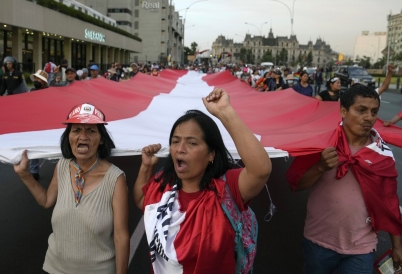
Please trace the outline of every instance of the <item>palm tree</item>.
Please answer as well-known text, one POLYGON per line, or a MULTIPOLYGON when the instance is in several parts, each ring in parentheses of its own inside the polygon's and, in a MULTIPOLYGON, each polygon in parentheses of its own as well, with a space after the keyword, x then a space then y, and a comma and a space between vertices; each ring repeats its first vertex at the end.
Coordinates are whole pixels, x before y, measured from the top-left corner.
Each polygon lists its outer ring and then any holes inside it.
POLYGON ((385 66, 387 62, 387 58, 384 56, 382 57, 377 59, 377 62, 373 64, 373 67, 376 68, 381 69, 385 66))

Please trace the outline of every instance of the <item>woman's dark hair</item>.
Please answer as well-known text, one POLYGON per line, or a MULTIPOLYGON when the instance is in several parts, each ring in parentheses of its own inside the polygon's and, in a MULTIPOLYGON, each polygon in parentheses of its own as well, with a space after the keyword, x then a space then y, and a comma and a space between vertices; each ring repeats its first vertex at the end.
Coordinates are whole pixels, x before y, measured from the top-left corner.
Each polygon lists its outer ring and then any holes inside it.
POLYGON ((306 74, 308 75, 309 74, 305 71, 302 71, 300 74, 300 80, 301 82, 301 78, 306 74))
POLYGON ((380 106, 380 99, 378 94, 374 89, 361 84, 353 84, 349 89, 344 92, 340 98, 340 105, 344 107, 347 110, 354 104, 357 96, 360 96, 364 98, 372 98, 378 101, 379 105, 377 106, 380 106))
POLYGON ((336 76, 335 76, 331 78, 327 81, 326 86, 327 90, 332 90, 330 85, 335 83, 335 82, 339 80, 340 82, 340 79, 336 76))
MULTIPOLYGON (((97 127, 99 132, 101 136, 101 141, 104 143, 99 145, 98 150, 98 156, 100 159, 104 159, 110 156, 111 154, 111 149, 116 147, 108 132, 104 124, 97 124, 97 127)), ((72 151, 69 141, 69 135, 71 131, 72 125, 73 124, 68 124, 65 130, 61 136, 60 143, 60 145, 63 157, 67 159, 75 159, 75 157, 72 151)))
MULTIPOLYGON (((197 123, 201 129, 203 139, 207 144, 209 152, 215 152, 215 157, 213 163, 209 163, 200 182, 199 187, 201 191, 205 189, 209 190, 216 191, 214 187, 210 184, 213 178, 220 178, 228 169, 232 168, 233 159, 225 146, 219 129, 214 120, 204 113, 198 110, 189 110, 175 122, 171 130, 169 138, 169 145, 172 141, 172 137, 177 126, 183 123, 191 120, 197 123)), ((182 189, 182 184, 181 180, 177 175, 174 168, 174 163, 171 154, 169 153, 165 164, 161 173, 160 173, 155 177, 155 181, 161 183, 160 190, 162 192, 167 184, 173 185, 177 182, 178 189, 182 189)))

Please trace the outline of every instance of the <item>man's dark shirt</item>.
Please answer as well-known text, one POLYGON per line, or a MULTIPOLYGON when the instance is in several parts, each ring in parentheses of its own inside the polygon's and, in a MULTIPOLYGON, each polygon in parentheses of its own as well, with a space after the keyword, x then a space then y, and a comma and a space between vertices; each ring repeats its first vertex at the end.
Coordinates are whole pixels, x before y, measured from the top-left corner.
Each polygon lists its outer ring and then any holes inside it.
POLYGON ((8 95, 12 95, 15 89, 19 87, 23 81, 22 74, 20 71, 14 70, 10 76, 10 72, 6 72, 3 76, 1 88, 0 92, 0 96, 4 95, 7 89, 8 95))

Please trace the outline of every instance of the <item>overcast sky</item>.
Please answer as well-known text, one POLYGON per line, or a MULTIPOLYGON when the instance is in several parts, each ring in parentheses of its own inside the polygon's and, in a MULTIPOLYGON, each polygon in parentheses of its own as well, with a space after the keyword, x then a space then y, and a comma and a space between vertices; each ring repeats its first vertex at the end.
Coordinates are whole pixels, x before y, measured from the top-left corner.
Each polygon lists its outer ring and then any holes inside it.
POLYGON ((253 35, 259 35, 261 30, 262 35, 267 36, 271 25, 274 36, 289 36, 291 32, 290 13, 285 4, 291 9, 294 1, 294 16, 293 31, 300 44, 307 44, 310 39, 314 42, 321 36, 335 51, 350 55, 353 55, 356 38, 363 31, 370 31, 370 33, 387 30, 387 15, 391 12, 398 15, 402 9, 402 0, 283 0, 279 3, 272 0, 212 0, 202 1, 192 4, 198 0, 172 0, 176 10, 184 19, 186 7, 192 6, 187 10, 185 26, 185 46, 189 46, 194 41, 203 49, 211 48, 213 42, 221 34, 227 38, 232 39, 236 42, 242 42, 246 33, 253 35), (252 24, 247 26, 245 22, 252 24))

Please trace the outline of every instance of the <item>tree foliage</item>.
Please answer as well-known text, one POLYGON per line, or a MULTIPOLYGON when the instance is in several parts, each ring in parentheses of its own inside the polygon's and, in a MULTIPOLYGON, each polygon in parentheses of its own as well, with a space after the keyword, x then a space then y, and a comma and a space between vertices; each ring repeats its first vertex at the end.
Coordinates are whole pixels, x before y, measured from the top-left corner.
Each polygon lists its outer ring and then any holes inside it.
POLYGON ((371 66, 371 62, 370 64, 371 57, 368 57, 364 55, 364 56, 360 58, 356 58, 356 61, 358 65, 363 67, 367 69, 369 69, 371 66))
POLYGON ((133 39, 138 41, 142 41, 142 39, 128 32, 93 17, 81 11, 77 10, 73 7, 70 7, 58 2, 51 0, 36 0, 36 4, 37 4, 69 16, 92 24, 100 27, 114 32, 133 39))
POLYGON ((304 60, 303 55, 302 56, 301 51, 298 56, 297 61, 300 65, 303 64, 304 60))
POLYGON ((307 56, 306 61, 306 62, 308 66, 312 66, 313 58, 312 50, 311 52, 310 50, 307 56))
POLYGON ((274 60, 274 58, 272 54, 272 50, 268 49, 267 49, 263 55, 261 59, 261 62, 273 62, 274 60))
POLYGON ((190 46, 191 46, 191 50, 190 54, 194 55, 196 52, 198 45, 196 42, 192 42, 190 46))
POLYGON ((288 59, 288 53, 286 49, 284 48, 282 48, 280 52, 277 54, 276 58, 276 60, 277 58, 276 63, 281 64, 286 64, 288 59))
POLYGON ((243 47, 240 50, 240 59, 243 63, 248 64, 254 64, 254 56, 251 49, 247 49, 243 47))
POLYGON ((387 58, 384 56, 380 58, 379 58, 376 63, 373 64, 373 68, 377 69, 381 69, 385 66, 387 62, 387 58))
POLYGON ((402 51, 400 52, 399 53, 394 55, 392 58, 393 61, 402 61, 402 51))

